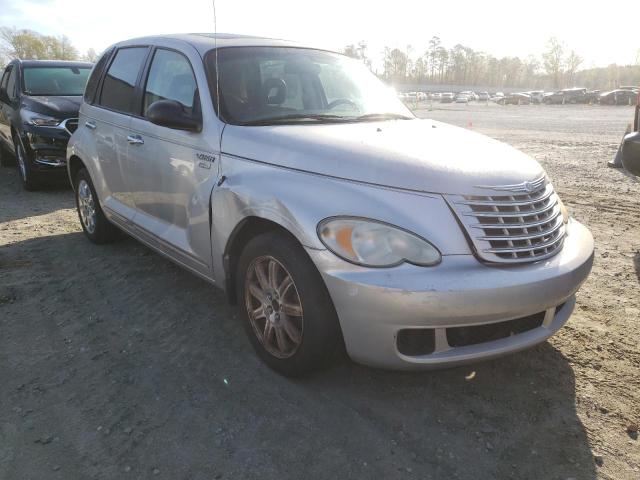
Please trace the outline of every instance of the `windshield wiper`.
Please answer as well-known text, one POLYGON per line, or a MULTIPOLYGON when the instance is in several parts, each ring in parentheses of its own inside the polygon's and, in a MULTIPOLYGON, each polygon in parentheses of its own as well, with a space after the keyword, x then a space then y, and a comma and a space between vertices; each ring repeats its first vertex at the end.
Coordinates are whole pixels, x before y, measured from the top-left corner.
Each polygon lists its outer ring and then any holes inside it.
POLYGON ((288 115, 274 117, 270 117, 247 121, 241 124, 246 126, 269 125, 282 122, 299 121, 309 121, 307 120, 322 122, 322 121, 331 122, 343 122, 352 120, 352 118, 338 115, 322 114, 292 114, 288 115))
POLYGON ((405 115, 393 113, 371 113, 369 114, 365 114, 354 118, 355 121, 381 120, 399 119, 400 120, 411 120, 416 118, 405 115))

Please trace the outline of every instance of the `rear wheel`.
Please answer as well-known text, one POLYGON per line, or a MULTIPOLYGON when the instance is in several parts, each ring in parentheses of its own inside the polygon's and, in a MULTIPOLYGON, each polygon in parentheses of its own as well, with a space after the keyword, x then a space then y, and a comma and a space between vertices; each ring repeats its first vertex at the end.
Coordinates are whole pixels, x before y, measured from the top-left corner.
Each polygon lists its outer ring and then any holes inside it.
POLYGON ((75 184, 75 190, 76 204, 79 217, 85 235, 94 243, 99 244, 110 243, 117 239, 119 235, 119 231, 116 226, 109 222, 101 209, 95 189, 87 170, 83 168, 76 173, 75 184))
POLYGON ((237 275, 238 297, 241 301, 241 312, 247 333, 256 352, 269 367, 286 376, 297 376, 324 366, 334 355, 340 343, 340 330, 336 312, 322 278, 302 247, 292 237, 276 232, 269 232, 256 237, 249 242, 240 257, 237 275))

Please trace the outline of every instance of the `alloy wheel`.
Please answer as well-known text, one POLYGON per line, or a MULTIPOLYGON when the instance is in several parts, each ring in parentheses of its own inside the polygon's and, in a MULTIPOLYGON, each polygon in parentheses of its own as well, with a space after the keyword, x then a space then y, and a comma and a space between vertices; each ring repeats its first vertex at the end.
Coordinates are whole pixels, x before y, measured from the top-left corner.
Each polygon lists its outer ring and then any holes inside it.
POLYGON ((78 185, 77 191, 78 207, 81 219, 86 230, 91 234, 95 232, 96 226, 96 213, 95 204, 91 189, 88 183, 83 179, 81 179, 78 185))
POLYGON ((302 306, 298 292, 292 277, 283 265, 272 256, 262 256, 254 259, 247 270, 245 281, 245 302, 250 322, 257 337, 265 349, 272 355, 280 359, 288 358, 295 354, 302 341, 303 329, 303 315, 302 306))

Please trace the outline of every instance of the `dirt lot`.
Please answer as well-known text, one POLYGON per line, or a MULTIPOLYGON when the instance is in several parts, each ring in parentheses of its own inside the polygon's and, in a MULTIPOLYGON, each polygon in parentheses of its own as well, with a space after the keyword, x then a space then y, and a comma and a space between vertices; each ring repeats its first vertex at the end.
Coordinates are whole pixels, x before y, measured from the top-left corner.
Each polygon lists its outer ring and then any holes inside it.
POLYGON ((598 246, 593 274, 579 294, 577 310, 568 325, 546 344, 517 355, 469 367, 416 374, 372 370, 346 361, 330 370, 295 382, 278 376, 262 365, 253 353, 234 312, 218 292, 131 239, 100 248, 87 242, 80 231, 70 190, 61 188, 35 193, 22 192, 15 169, 0 169, 0 480, 55 479, 285 479, 310 478, 343 479, 569 479, 640 479, 640 440, 626 428, 640 421, 640 284, 640 183, 604 165, 614 152, 632 109, 624 107, 540 106, 452 105, 420 110, 418 114, 469 127, 512 144, 537 158, 544 165, 572 214, 591 228, 598 246))

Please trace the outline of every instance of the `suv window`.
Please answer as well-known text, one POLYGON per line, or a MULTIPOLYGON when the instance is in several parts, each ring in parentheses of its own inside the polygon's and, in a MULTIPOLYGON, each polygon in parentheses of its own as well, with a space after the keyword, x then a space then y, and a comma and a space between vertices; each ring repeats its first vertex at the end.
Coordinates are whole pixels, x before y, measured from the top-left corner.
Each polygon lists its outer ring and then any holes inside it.
POLYGON ((91 73, 86 86, 84 96, 84 101, 91 104, 94 102, 96 92, 100 78, 101 77, 107 62, 111 55, 113 48, 105 52, 100 58, 95 65, 91 73))
POLYGON ((108 70, 104 80, 99 104, 104 107, 125 113, 133 113, 133 101, 136 82, 142 66, 146 58, 148 47, 129 47, 118 50, 115 57, 108 70))
POLYGON ((158 48, 155 53, 149 72, 145 89, 143 107, 143 114, 151 104, 159 100, 173 100, 179 102, 187 112, 192 113, 196 99, 197 84, 189 61, 185 56, 177 52, 158 48))
POLYGON ((12 68, 7 82, 6 88, 7 94, 10 100, 14 100, 16 97, 16 86, 17 68, 12 68))

